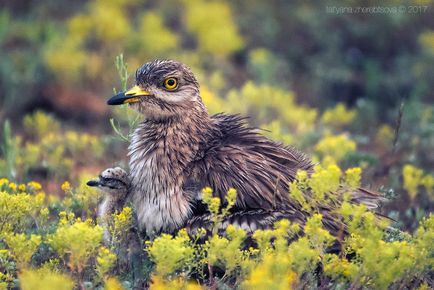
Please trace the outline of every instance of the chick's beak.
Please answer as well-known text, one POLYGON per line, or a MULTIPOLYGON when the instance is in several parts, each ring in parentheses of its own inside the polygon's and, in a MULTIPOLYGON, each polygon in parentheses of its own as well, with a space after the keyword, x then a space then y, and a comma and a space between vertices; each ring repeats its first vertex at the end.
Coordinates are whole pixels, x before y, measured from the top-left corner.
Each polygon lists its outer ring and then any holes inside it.
POLYGON ((140 97, 144 96, 148 96, 152 94, 144 90, 140 87, 136 85, 132 88, 126 91, 127 92, 122 92, 110 98, 107 102, 108 105, 119 105, 128 103, 132 103, 140 101, 140 97))
POLYGON ((100 184, 101 183, 97 180, 91 180, 87 182, 87 185, 93 187, 99 186, 100 184))

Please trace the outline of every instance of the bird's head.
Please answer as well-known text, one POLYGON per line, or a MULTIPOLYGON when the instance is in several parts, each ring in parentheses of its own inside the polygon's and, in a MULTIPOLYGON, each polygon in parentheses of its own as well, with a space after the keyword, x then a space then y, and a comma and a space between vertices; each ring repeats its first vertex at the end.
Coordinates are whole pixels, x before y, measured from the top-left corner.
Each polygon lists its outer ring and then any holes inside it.
POLYGON ((189 109, 198 105, 203 107, 199 92, 199 84, 191 70, 185 65, 179 62, 171 60, 156 60, 145 64, 136 71, 136 83, 134 87, 124 92, 118 94, 109 99, 107 103, 110 105, 115 105, 128 104, 135 109, 144 114, 147 119, 162 120, 175 117, 181 117, 185 114, 188 114, 189 109))
POLYGON ((87 182, 87 185, 93 187, 97 187, 107 194, 116 199, 120 199, 124 197, 128 190, 129 185, 128 180, 128 174, 124 170, 119 167, 114 168, 110 168, 103 171, 96 180, 91 180, 87 182))

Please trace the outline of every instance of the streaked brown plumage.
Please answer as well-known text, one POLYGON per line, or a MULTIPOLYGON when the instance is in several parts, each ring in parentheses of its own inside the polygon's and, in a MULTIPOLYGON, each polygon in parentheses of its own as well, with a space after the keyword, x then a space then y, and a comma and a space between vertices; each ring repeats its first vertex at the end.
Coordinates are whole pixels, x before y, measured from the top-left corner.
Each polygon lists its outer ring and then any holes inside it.
MULTIPOLYGON (((127 103, 133 108, 144 114, 145 120, 139 124, 132 137, 132 141, 129 147, 131 188, 130 195, 138 217, 139 226, 149 237, 162 232, 174 232, 186 225, 192 232, 199 227, 208 225, 209 214, 201 201, 201 189, 208 186, 224 201, 228 188, 235 188, 237 192, 236 204, 224 224, 232 223, 250 231, 260 228, 271 227, 275 221, 285 218, 304 224, 307 215, 297 203, 290 199, 288 192, 290 182, 294 180, 297 170, 301 169, 311 172, 314 165, 305 155, 294 149, 273 141, 260 134, 260 130, 247 126, 243 118, 236 115, 218 114, 210 117, 200 97, 198 82, 189 68, 177 61, 161 61, 157 60, 144 65, 136 71, 136 87, 129 91, 116 95, 107 102, 111 105, 127 103)), ((325 225, 334 235, 342 230, 340 220, 332 214, 332 209, 324 205, 321 210, 325 225)), ((364 189, 360 189, 353 193, 353 201, 374 207, 380 197, 364 189)))

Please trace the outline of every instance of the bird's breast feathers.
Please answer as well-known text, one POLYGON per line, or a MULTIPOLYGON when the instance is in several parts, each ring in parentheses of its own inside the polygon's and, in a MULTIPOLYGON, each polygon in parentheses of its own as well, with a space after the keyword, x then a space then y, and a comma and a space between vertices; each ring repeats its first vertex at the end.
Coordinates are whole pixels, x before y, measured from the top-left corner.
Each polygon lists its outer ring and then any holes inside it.
POLYGON ((172 232, 181 227, 191 214, 191 207, 190 203, 183 194, 182 189, 182 172, 174 168, 170 162, 170 156, 161 148, 167 140, 161 139, 154 139, 150 140, 147 134, 139 127, 134 134, 129 149, 132 192, 132 199, 137 214, 139 226, 141 229, 146 231, 147 235, 151 236, 161 232, 172 232))

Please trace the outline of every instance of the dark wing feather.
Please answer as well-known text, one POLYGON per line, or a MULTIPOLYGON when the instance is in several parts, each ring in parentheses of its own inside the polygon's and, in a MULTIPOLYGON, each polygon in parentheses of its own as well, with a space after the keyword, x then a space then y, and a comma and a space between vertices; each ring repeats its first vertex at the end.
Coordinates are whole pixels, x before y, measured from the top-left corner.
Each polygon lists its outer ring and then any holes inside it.
POLYGON ((384 202, 386 199, 382 194, 375 192, 369 190, 364 188, 358 188, 356 191, 352 192, 352 199, 351 201, 357 204, 365 204, 369 210, 374 210, 378 208, 382 202, 384 202))
POLYGON ((200 180, 199 184, 203 186, 209 186, 214 190, 214 194, 224 200, 227 192, 231 188, 237 189, 237 199, 236 206, 241 209, 266 209, 286 208, 295 209, 294 204, 290 203, 288 192, 288 185, 293 180, 298 169, 311 170, 312 164, 304 155, 293 149, 286 147, 279 143, 274 142, 259 134, 259 130, 245 126, 244 119, 238 116, 218 114, 213 117, 213 128, 205 148, 203 156, 194 163, 193 178, 200 180))

